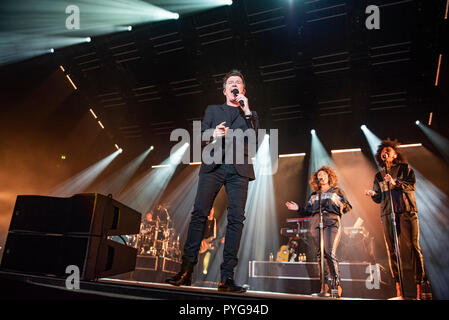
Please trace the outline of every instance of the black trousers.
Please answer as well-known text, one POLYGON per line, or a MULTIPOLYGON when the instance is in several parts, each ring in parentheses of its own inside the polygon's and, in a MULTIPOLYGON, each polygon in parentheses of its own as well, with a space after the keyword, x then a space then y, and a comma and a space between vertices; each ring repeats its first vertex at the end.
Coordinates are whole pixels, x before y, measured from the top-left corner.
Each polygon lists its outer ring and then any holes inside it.
MULTIPOLYGON (((325 260, 324 265, 324 280, 331 286, 333 282, 338 286, 340 283, 340 270, 338 261, 336 255, 337 250, 341 237, 341 229, 340 216, 332 213, 323 213, 324 235, 324 256, 325 260), (329 279, 329 272, 331 277, 329 279)), ((320 256, 321 255, 320 248, 320 214, 318 213, 313 215, 311 222, 311 234, 315 244, 319 267, 321 273, 320 256)))
MULTIPOLYGON (((419 222, 417 213, 405 213, 396 213, 396 221, 398 237, 401 241, 411 247, 415 261, 414 262, 414 277, 417 284, 423 282, 421 281, 426 280, 425 275, 422 251, 419 242, 419 222)), ((392 222, 391 215, 385 215, 381 218, 384 231, 384 237, 389 258, 390 271, 396 282, 399 282, 399 276, 394 237, 394 227, 392 222)))
POLYGON ((198 254, 201 242, 203 238, 206 221, 212 207, 215 199, 224 184, 227 195, 228 202, 227 225, 225 235, 225 241, 223 253, 223 260, 220 271, 222 280, 234 277, 234 269, 238 262, 237 258, 243 227, 245 208, 247 197, 249 178, 240 176, 236 171, 233 164, 222 164, 211 172, 200 174, 199 179, 197 193, 184 249, 183 259, 186 259, 195 265, 198 261, 198 254))

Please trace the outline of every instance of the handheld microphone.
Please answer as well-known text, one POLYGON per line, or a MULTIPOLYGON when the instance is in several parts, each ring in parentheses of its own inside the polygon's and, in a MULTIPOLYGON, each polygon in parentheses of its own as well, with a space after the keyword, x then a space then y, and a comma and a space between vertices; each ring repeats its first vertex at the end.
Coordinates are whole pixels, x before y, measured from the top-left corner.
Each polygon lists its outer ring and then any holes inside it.
POLYGON ((385 169, 386 173, 390 172, 389 171, 389 165, 386 160, 388 156, 387 153, 383 153, 381 156, 381 157, 384 161, 384 165, 383 166, 385 169))
POLYGON ((388 172, 387 168, 388 170, 387 165, 388 165, 386 160, 388 156, 387 153, 383 153, 381 156, 382 160, 384 161, 384 165, 383 165, 388 172))
MULTIPOLYGON (((239 90, 236 88, 232 90, 232 92, 236 97, 239 93, 239 90)), ((240 105, 240 106, 244 107, 244 102, 245 101, 241 100, 239 101, 238 101, 240 105)))
POLYGON ((318 185, 319 193, 321 193, 321 189, 322 185, 321 187, 321 181, 324 179, 320 177, 319 179, 318 177, 318 185))

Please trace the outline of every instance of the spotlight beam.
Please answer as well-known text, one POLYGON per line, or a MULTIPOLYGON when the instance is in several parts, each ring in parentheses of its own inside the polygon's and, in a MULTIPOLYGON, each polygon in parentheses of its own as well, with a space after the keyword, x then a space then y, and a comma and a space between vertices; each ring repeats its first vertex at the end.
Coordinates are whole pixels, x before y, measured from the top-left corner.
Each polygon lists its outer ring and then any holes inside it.
POLYGON ((381 141, 378 137, 371 132, 365 125, 362 129, 363 132, 370 148, 371 153, 375 164, 376 164, 377 169, 380 170, 381 169, 378 164, 376 158, 375 160, 375 155, 377 151, 377 146, 380 145, 381 141))
POLYGON ((2 12, 8 13, 0 16, 0 65, 6 64, 49 53, 50 48, 56 49, 72 45, 91 41, 90 37, 129 30, 128 26, 165 20, 178 19, 179 14, 140 0, 81 0, 73 2, 57 0, 23 0, 19 1, 5 0, 2 4, 2 12), (78 13, 70 10, 66 13, 66 9, 71 6, 78 8, 78 13))
POLYGON ((279 238, 271 235, 279 233, 279 227, 277 222, 275 200, 275 196, 273 184, 273 175, 267 174, 276 165, 272 163, 270 148, 269 139, 266 135, 260 145, 256 155, 256 161, 254 164, 256 179, 249 184, 248 195, 245 211, 245 231, 242 236, 242 247, 239 251, 238 258, 240 262, 236 270, 236 282, 248 283, 248 263, 252 260, 267 260, 267 255, 269 251, 273 252, 279 248, 279 238))
MULTIPOLYGON (((316 133, 311 134, 311 149, 309 167, 309 178, 312 173, 319 169, 321 166, 326 165, 330 166, 334 168, 335 167, 331 157, 330 157, 328 153, 322 144, 316 133)), ((310 192, 310 186, 308 190, 310 192)))
POLYGON ((189 226, 191 212, 192 212, 196 195, 199 177, 199 173, 200 167, 195 167, 192 171, 192 167, 188 166, 180 174, 183 178, 182 182, 171 192, 163 196, 165 202, 170 204, 170 215, 174 222, 174 227, 177 232, 185 237, 187 236, 188 224, 189 226), (187 177, 184 177, 184 173, 188 173, 187 177))
POLYGON ((140 212, 145 212, 152 209, 157 203, 163 194, 177 167, 181 162, 182 158, 189 148, 189 144, 186 143, 173 153, 165 160, 161 164, 159 168, 152 169, 137 182, 119 196, 120 200, 132 208, 140 212))
POLYGON ((192 12, 206 10, 222 6, 229 6, 233 4, 233 1, 229 0, 153 0, 152 3, 157 6, 162 7, 174 12, 178 12, 182 14, 186 14, 192 12))
POLYGON ((72 196, 74 194, 84 192, 87 188, 106 168, 120 153, 118 149, 116 151, 102 160, 86 169, 54 188, 50 195, 64 197, 72 196))
POLYGON ((436 148, 440 154, 444 157, 445 161, 449 163, 449 140, 434 130, 427 126, 422 123, 419 123, 418 126, 423 132, 426 136, 436 148))
POLYGON ((95 189, 98 192, 105 194, 113 194, 115 198, 125 187, 135 173, 152 150, 148 149, 129 163, 122 168, 116 172, 112 174, 99 184, 95 189))

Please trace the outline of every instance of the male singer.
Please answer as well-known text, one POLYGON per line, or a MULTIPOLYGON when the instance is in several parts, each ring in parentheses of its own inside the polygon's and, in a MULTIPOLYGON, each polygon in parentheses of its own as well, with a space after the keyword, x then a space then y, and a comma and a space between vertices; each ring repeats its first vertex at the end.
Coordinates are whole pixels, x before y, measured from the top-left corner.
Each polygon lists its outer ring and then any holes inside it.
POLYGON ((249 181, 254 180, 255 176, 250 159, 252 155, 248 154, 248 140, 244 141, 244 163, 236 163, 235 158, 229 163, 225 158, 226 148, 232 148, 235 156, 236 148, 235 137, 229 145, 225 138, 229 129, 240 129, 244 132, 248 129, 259 130, 259 121, 255 111, 251 111, 249 102, 246 96, 245 82, 244 77, 239 70, 232 70, 226 74, 223 80, 223 93, 226 99, 225 103, 221 105, 210 105, 206 108, 201 127, 201 134, 208 129, 214 129, 212 139, 204 144, 217 143, 224 145, 223 155, 221 163, 214 162, 208 165, 203 159, 199 174, 198 188, 182 259, 181 271, 172 278, 166 281, 173 285, 191 285, 193 267, 197 263, 200 246, 203 237, 206 220, 216 197, 224 184, 228 200, 228 206, 227 223, 223 256, 223 262, 220 267, 221 279, 218 286, 218 291, 244 293, 246 288, 236 285, 234 281, 234 269, 239 261, 237 257, 242 233, 246 201, 249 181))

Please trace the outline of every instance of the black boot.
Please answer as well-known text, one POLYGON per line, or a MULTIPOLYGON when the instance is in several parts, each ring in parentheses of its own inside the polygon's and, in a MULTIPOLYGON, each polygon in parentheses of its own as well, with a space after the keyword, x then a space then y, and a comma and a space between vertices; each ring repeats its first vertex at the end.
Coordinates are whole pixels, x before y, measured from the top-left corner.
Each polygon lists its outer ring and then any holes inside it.
POLYGON ((174 276, 174 277, 167 279, 166 278, 166 282, 175 286, 179 286, 183 285, 186 286, 190 286, 192 282, 193 264, 188 258, 183 257, 183 261, 181 267, 181 271, 174 276))
POLYGON ((332 280, 332 285, 331 296, 334 298, 341 298, 342 294, 342 288, 340 284, 340 281, 338 277, 336 277, 333 282, 332 280))
POLYGON ((224 292, 243 293, 247 291, 248 290, 244 287, 238 286, 235 284, 233 279, 229 278, 228 279, 220 281, 218 285, 218 291, 220 292, 224 292))
POLYGON ((424 280, 422 284, 422 299, 425 300, 432 300, 432 291, 431 286, 429 280, 424 280))

